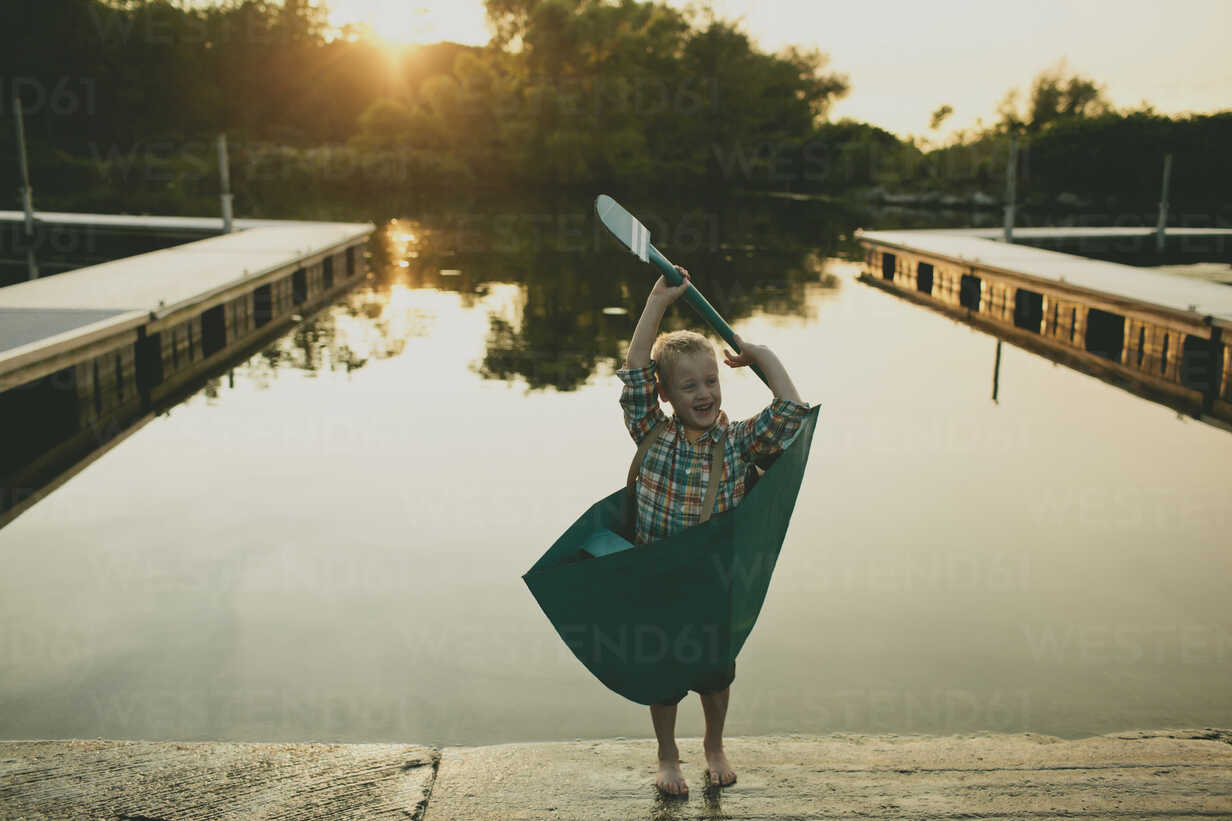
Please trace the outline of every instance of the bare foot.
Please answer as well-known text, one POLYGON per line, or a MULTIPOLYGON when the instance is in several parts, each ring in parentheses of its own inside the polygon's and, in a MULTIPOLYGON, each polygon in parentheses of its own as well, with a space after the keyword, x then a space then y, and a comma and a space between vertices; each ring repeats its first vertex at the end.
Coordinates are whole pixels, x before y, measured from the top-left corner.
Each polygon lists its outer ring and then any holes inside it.
POLYGON ((688 786, 683 776, 678 758, 672 760, 660 760, 656 782, 656 786, 662 791, 671 795, 688 795, 688 786))
POLYGON ((717 750, 705 749, 705 755, 708 766, 707 775, 709 782, 712 786, 728 786, 736 782, 736 774, 729 762, 721 746, 717 750))

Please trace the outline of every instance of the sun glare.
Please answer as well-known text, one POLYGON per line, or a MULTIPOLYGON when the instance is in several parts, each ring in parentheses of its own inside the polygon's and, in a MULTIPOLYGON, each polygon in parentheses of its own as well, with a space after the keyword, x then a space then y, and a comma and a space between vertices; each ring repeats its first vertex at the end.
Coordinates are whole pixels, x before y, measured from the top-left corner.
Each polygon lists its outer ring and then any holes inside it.
POLYGON ((392 46, 411 45, 449 41, 472 45, 485 45, 489 39, 482 0, 437 0, 425 3, 412 0, 327 0, 330 24, 337 29, 349 24, 366 25, 374 35, 392 46))

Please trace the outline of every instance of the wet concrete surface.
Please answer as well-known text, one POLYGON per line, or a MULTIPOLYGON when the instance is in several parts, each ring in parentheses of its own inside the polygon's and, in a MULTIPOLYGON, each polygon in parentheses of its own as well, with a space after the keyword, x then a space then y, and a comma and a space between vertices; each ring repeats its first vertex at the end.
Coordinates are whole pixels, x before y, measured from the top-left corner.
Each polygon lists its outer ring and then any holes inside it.
POLYGON ((867 819, 1024 818, 1189 819, 1232 818, 1232 729, 1126 731, 1074 740, 1034 734, 976 734, 945 736, 831 734, 730 738, 726 749, 739 781, 722 789, 706 787, 700 738, 678 740, 691 795, 685 798, 662 797, 655 788, 655 742, 648 738, 440 748, 398 744, 296 744, 57 740, 0 742, 0 819, 154 821, 189 819, 416 819, 420 821, 507 819, 651 819, 867 819))
POLYGON ((704 787, 701 739, 679 740, 683 769, 691 791, 687 800, 661 798, 654 787, 656 746, 654 740, 592 741, 443 749, 441 765, 427 810, 427 821, 510 819, 775 819, 1107 818, 1135 819, 1232 817, 1232 732, 1212 729, 1121 733, 1074 740, 1031 734, 950 736, 946 737, 845 735, 732 738, 725 743, 738 783, 718 790, 704 787))
POLYGON ((200 819, 246 819, 266 821, 277 819, 404 819, 422 816, 439 756, 432 748, 394 744, 346 744, 105 741, 0 741, 0 819, 75 821, 184 821, 200 819))

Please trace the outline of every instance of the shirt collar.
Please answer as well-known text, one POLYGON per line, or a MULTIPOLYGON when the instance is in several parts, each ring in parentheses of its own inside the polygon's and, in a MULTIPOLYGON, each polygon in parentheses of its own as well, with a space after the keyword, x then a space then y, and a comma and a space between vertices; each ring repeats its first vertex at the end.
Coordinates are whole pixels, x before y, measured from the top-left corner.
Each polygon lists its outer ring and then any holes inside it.
MULTIPOLYGON (((725 410, 720 410, 720 413, 713 424, 694 441, 695 445, 704 441, 715 442, 724 431, 728 425, 729 421, 725 410)), ((676 425, 677 429, 682 437, 685 437, 684 428, 678 413, 673 413, 672 420, 676 425)))

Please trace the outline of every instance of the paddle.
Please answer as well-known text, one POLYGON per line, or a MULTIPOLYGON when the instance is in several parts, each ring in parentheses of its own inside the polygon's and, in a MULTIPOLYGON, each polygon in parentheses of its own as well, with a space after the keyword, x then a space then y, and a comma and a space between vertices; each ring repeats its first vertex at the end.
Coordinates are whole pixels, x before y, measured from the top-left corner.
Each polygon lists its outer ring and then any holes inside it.
MULTIPOLYGON (((679 286, 683 279, 672 263, 651 244, 650 231, 608 195, 599 195, 595 202, 596 211, 602 223, 613 236, 643 261, 653 264, 672 286, 679 286)), ((689 303, 705 322, 739 354, 741 350, 735 340, 733 331, 691 282, 682 298, 689 303)), ((757 365, 751 362, 750 366, 756 375, 769 387, 767 378, 757 365)))

